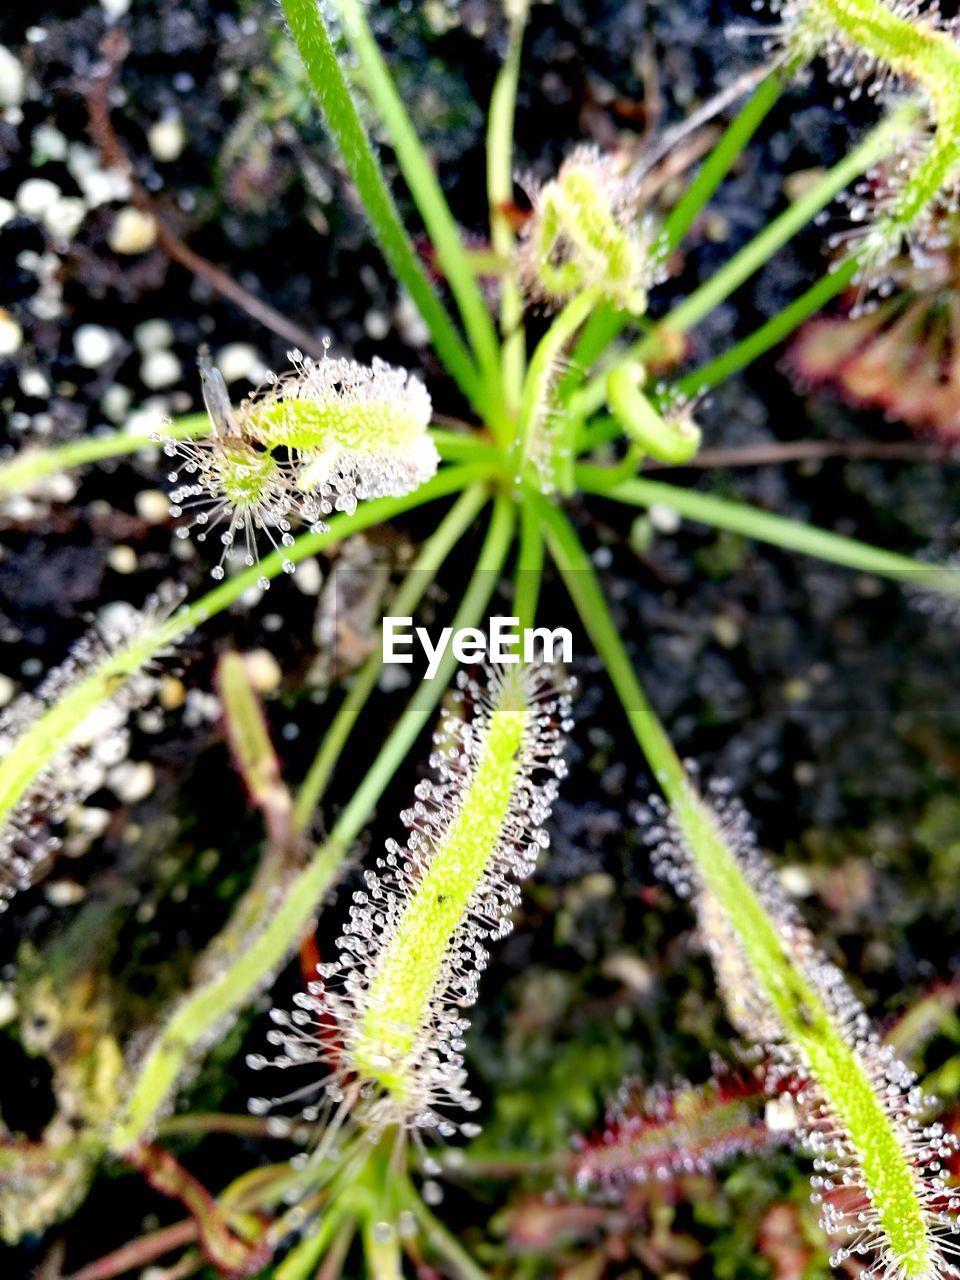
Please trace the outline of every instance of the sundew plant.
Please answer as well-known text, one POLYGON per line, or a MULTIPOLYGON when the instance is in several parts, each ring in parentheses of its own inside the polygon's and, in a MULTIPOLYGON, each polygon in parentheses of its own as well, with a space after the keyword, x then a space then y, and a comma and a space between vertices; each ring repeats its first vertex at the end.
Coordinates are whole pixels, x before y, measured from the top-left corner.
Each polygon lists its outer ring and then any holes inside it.
MULTIPOLYGON (((486 223, 481 241, 459 222, 362 0, 281 0, 277 37, 295 92, 280 101, 294 155, 297 128, 317 109, 375 242, 426 336, 421 368, 401 367, 385 354, 357 361, 324 337, 237 399, 210 349, 198 351, 196 385, 204 410, 155 428, 23 444, 0 465, 0 494, 19 525, 53 519, 62 475, 150 449, 166 476, 175 547, 203 560, 215 586, 191 597, 173 580, 136 608, 108 609, 60 665, 8 701, 0 726, 0 928, 19 941, 4 977, 4 1018, 26 1053, 50 1063, 57 1114, 27 1132, 5 1081, 0 1132, 0 1232, 17 1266, 39 1247, 36 1277, 189 1276, 603 1276, 634 1254, 646 1275, 712 1274, 665 1243, 664 1215, 706 1222, 715 1171, 747 1160, 808 1179, 813 1206, 797 1270, 774 1255, 725 1261, 715 1274, 845 1274, 869 1280, 930 1280, 960 1273, 960 1159, 949 1110, 909 1065, 907 1040, 818 936, 754 834, 743 798, 678 756, 630 657, 646 637, 625 635, 597 568, 612 530, 628 516, 637 539, 665 514, 895 585, 920 606, 917 625, 955 625, 959 581, 948 563, 857 540, 850 515, 839 532, 697 488, 688 480, 709 444, 709 395, 845 293, 865 315, 896 288, 890 265, 909 259, 918 271, 944 244, 960 201, 960 51, 955 22, 922 0, 784 0, 760 5, 745 38, 757 69, 639 153, 574 137, 552 175, 519 173, 513 140, 529 5, 513 0, 495 14, 506 50, 486 114, 486 223), (412 514, 418 540, 395 591, 375 598, 370 643, 327 706, 311 708, 317 751, 295 790, 260 696, 276 687, 254 656, 220 646, 212 690, 236 770, 263 825, 262 849, 249 877, 223 867, 214 920, 185 919, 205 942, 161 1002, 114 1026, 95 932, 70 926, 42 957, 28 929, 37 890, 100 836, 83 817, 144 719, 185 701, 177 673, 230 611, 273 609, 301 570, 412 514), (472 1020, 496 995, 485 978, 553 856, 550 842, 566 790, 585 769, 576 708, 603 687, 616 698, 623 755, 634 737, 649 771, 618 840, 649 852, 651 909, 673 894, 692 910, 729 1032, 721 1063, 702 1045, 702 1087, 678 1082, 675 1071, 621 1086, 600 1130, 551 1152, 497 1150, 483 1123, 510 1110, 472 1077, 472 1020), (684 247, 784 91, 819 75, 871 118, 836 164, 810 171, 780 214, 668 307, 684 247), (831 266, 753 332, 682 372, 687 337, 826 210, 831 266), (119 1175, 137 1175, 181 1216, 74 1259, 61 1225, 119 1175), (378 693, 395 681, 386 640, 397 618, 433 637, 428 675, 405 682, 397 718, 378 716, 378 693), (460 1238, 455 1205, 473 1177, 481 1207, 502 1204, 488 1187, 515 1178, 531 1202, 460 1238), (586 1221, 606 1242, 576 1264, 550 1255, 565 1225, 586 1221), (494 617, 507 617, 532 647, 498 657, 482 651, 494 617), (377 811, 409 784, 412 795, 378 848, 365 836, 377 811), (230 1179, 204 1149, 212 1134, 229 1135, 246 1153, 230 1179), (214 1059, 247 1091, 225 1103, 206 1068, 214 1059), (576 635, 576 662, 555 639, 561 624, 576 635), (380 155, 391 154, 404 189, 392 191, 380 155), (437 584, 454 582, 446 615, 437 584)), ((90 121, 117 166, 108 87, 90 121)), ((346 620, 335 616, 322 644, 336 665, 346 620)), ((153 918, 133 897, 123 907, 144 930, 153 918)), ((960 1086, 946 1070, 940 1081, 949 1102, 960 1086)), ((102 57, 116 56, 118 27, 111 28, 102 57)))

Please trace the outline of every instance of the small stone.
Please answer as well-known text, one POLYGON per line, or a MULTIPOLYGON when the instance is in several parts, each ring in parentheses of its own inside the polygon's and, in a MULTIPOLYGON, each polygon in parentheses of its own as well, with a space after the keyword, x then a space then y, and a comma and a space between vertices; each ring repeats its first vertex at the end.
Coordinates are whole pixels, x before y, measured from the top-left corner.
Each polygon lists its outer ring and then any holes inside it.
POLYGON ((157 431, 168 423, 170 411, 169 401, 164 396, 152 396, 145 401, 133 412, 129 415, 124 425, 124 433, 136 435, 147 435, 157 431))
POLYGON ((6 108, 19 106, 23 101, 24 97, 26 76, 25 69, 13 52, 5 46, 0 45, 0 107, 6 108))
POLYGON ((139 516, 149 524, 164 524, 169 518, 169 501, 167 495, 158 490, 144 490, 137 494, 134 504, 139 516))
POLYGON ((608 956, 603 963, 602 972, 604 976, 621 983, 636 994, 647 995, 655 988, 656 982, 654 973, 649 965, 639 957, 626 952, 617 952, 608 956))
POLYGON ((51 206, 62 197, 61 189, 53 182, 42 178, 30 178, 21 184, 16 194, 16 204, 22 215, 35 220, 40 220, 51 206))
POLYGON ((8 988, 0 989, 0 1026, 5 1026, 12 1022, 18 1015, 19 1010, 17 1001, 14 992, 8 988))
POLYGON ((810 896, 813 891, 813 887, 808 869, 798 864, 787 864, 779 869, 779 879, 785 891, 792 897, 797 898, 810 896))
POLYGON ((648 512, 652 525, 658 532, 668 535, 674 535, 680 528, 681 519, 677 512, 668 506, 658 503, 654 503, 650 507, 648 512))
POLYGON ((82 885, 74 881, 65 879, 49 882, 45 888, 45 896, 50 905, 60 908, 75 905, 83 900, 86 895, 86 890, 82 885))
POLYGON ((279 686, 282 676, 282 672, 275 658, 268 650, 261 648, 252 651, 245 656, 244 663, 248 677, 255 691, 259 693, 268 693, 273 691, 279 686))
POLYGON ((61 161, 65 160, 67 155, 67 139, 58 129, 48 123, 41 123, 33 131, 31 140, 33 151, 33 164, 34 168, 48 160, 61 161))
POLYGON ((788 702, 800 703, 808 700, 813 692, 810 682, 802 677, 796 677, 786 680, 781 687, 782 694, 788 702))
POLYGON ((4 198, 0 198, 0 227, 13 220, 17 215, 16 207, 12 201, 4 198))
POLYGON ((125 417, 132 400, 132 393, 130 389, 120 384, 113 383, 104 392, 100 402, 103 413, 113 422, 121 422, 125 417))
POLYGON ((712 620, 711 627, 715 639, 724 649, 733 649, 739 644, 742 638, 742 633, 739 625, 733 618, 726 614, 718 614, 712 620))
POLYGON ((92 839, 100 838, 106 831, 113 815, 109 809, 93 806, 89 806, 72 811, 69 820, 70 830, 82 834, 92 839))
POLYGON ((78 161, 74 175, 78 184, 89 207, 96 207, 109 202, 130 199, 130 177, 120 169, 100 169, 94 154, 93 164, 89 165, 84 161, 78 161))
POLYGON ((182 367, 180 361, 171 351, 157 350, 149 353, 141 363, 140 376, 145 386, 152 391, 178 383, 182 375, 182 367))
POLYGON ((5 706, 10 702, 16 690, 16 686, 13 680, 4 674, 0 674, 0 707, 5 706))
POLYGON ((390 332, 390 319, 384 312, 377 309, 370 309, 364 317, 364 326, 367 336, 374 341, 383 341, 390 332))
POLYGON ((77 362, 85 368, 96 369, 104 365, 113 355, 115 347, 114 335, 104 327, 94 324, 85 324, 78 327, 74 335, 73 344, 77 362))
POLYGON ((166 319, 156 318, 144 321, 134 327, 133 332, 133 338, 136 345, 143 354, 170 347, 174 340, 174 332, 172 326, 166 319))
POLYGON ((20 349, 23 339, 23 333, 21 327, 8 312, 0 308, 0 357, 9 357, 13 355, 20 349))
POLYGON ((109 246, 113 252, 123 255, 135 255, 148 251, 157 241, 157 224, 153 217, 132 206, 127 206, 119 211, 115 219, 108 238, 109 246))
POLYGON ((786 177, 783 184, 784 194, 790 202, 797 201, 820 184, 824 176, 824 170, 820 168, 810 168, 796 171, 786 177))
POLYGON ((177 113, 165 116, 153 124, 147 134, 147 142, 150 150, 157 162, 168 163, 179 159, 186 142, 186 134, 181 117, 177 113))
POLYGON ((322 574, 319 563, 315 558, 308 558, 298 565, 293 576, 293 580, 298 589, 305 595, 312 596, 318 595, 322 585, 322 574))
POLYGON ((44 399, 49 396, 51 388, 47 379, 41 370, 33 367, 21 370, 18 376, 21 389, 26 396, 38 399, 44 399))
POLYGON ((429 330, 411 297, 404 291, 401 295, 395 311, 396 324, 404 341, 408 346, 419 348, 427 346, 431 340, 429 330))
POLYGON ((226 345, 217 353, 216 363, 227 383, 243 380, 257 383, 263 380, 267 371, 260 354, 254 346, 244 343, 232 343, 226 345))
POLYGON ((107 557, 107 563, 115 572, 126 575, 135 572, 138 562, 136 553, 132 547, 124 544, 120 544, 112 548, 107 557))
POLYGON ((109 21, 115 21, 126 14, 129 10, 130 6, 130 0, 100 0, 100 5, 109 21))
POLYGON ((176 710, 183 705, 186 697, 186 690, 181 680, 173 676, 166 676, 161 682, 158 694, 158 699, 162 707, 168 711, 176 710))
POLYGON ((151 794, 155 785, 155 774, 153 766, 148 762, 123 761, 112 768, 109 775, 109 785, 119 799, 125 803, 136 803, 151 794))
POLYGON ((74 237, 87 213, 87 207, 84 201, 78 197, 61 196, 44 213, 42 219, 44 225, 53 240, 60 244, 66 244, 74 237))

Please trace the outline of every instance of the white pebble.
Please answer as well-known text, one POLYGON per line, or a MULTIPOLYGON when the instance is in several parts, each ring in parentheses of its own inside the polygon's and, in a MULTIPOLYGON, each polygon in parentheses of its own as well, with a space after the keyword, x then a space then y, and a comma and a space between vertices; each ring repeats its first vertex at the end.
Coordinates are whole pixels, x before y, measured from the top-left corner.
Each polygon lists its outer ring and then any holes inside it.
POLYGON ((810 896, 813 892, 813 887, 808 870, 800 864, 787 864, 780 868, 779 875, 782 886, 791 897, 803 897, 810 896))
POLYGON ((246 343, 233 343, 225 345, 217 354, 216 363, 227 383, 243 380, 254 382, 262 381, 266 373, 266 368, 260 354, 254 346, 246 343))
POLYGON ((130 7, 130 0, 100 0, 101 7, 110 21, 115 21, 126 14, 130 7))
POLYGON ((52 180, 41 178, 30 178, 21 184, 16 194, 16 203, 21 213, 32 219, 41 219, 46 212, 62 195, 60 188, 52 180))
POLYGON ((15 107, 20 105, 24 99, 25 81, 26 77, 24 68, 17 58, 7 47, 0 45, 0 107, 15 107))
POLYGON ((147 141, 151 152, 157 161, 165 163, 172 162, 180 157, 186 142, 186 135, 180 115, 166 115, 152 125, 147 134, 147 141))
POLYGON ((46 899, 52 906, 60 908, 75 905, 83 900, 87 893, 83 886, 73 880, 57 880, 47 884, 44 891, 46 899))
POLYGON ((51 475, 38 484, 38 495, 49 501, 62 505, 67 505, 75 498, 78 486, 76 478, 65 474, 51 475))
POLYGON ((11 700, 14 695, 16 688, 14 681, 6 675, 0 674, 0 706, 6 706, 11 700))
POLYGON ((120 800, 125 803, 135 803, 149 796, 155 787, 155 775, 153 766, 148 762, 123 761, 110 770, 109 785, 120 800))
POLYGON ((123 420, 128 410, 132 400, 132 393, 129 388, 115 382, 105 389, 100 402, 102 411, 112 422, 119 422, 123 420))
POLYGON ((276 659, 267 649, 259 648, 245 655, 244 664, 248 678, 255 691, 259 693, 269 693, 276 689, 280 683, 283 674, 276 659))
POLYGON ((13 1021, 18 1015, 18 1004, 14 993, 10 988, 5 988, 0 991, 0 1026, 6 1025, 13 1021))
POLYGON ((128 175, 120 169, 105 170, 95 165, 91 167, 77 156, 74 175, 88 206, 95 207, 110 202, 128 199, 130 195, 130 181, 128 175))
POLYGON ((653 503, 649 509, 649 515, 651 522, 655 529, 664 534, 671 535, 676 533, 680 527, 681 519, 677 512, 668 506, 658 503, 653 503))
POLYGON ((133 332, 133 339, 139 350, 144 353, 168 347, 172 344, 174 337, 173 329, 169 321, 159 318, 144 321, 134 327, 133 332))
POLYGON ((16 217, 17 213, 16 207, 13 202, 4 198, 0 198, 0 226, 5 225, 16 217))
POLYGON ((138 562, 136 553, 130 545, 121 544, 112 548, 107 557, 107 563, 115 572, 126 575, 135 572, 138 562))
POLYGON ((38 161, 52 160, 61 161, 67 157, 67 141, 64 135, 56 128, 48 123, 41 123, 34 129, 31 140, 34 156, 34 168, 38 161))
POLYGON ((158 490, 145 490, 137 494, 134 503, 138 515, 149 524, 161 524, 169 520, 169 501, 166 494, 158 490))
POLYGON ((94 324, 87 324, 79 326, 74 335, 74 350, 78 363, 86 368, 95 369, 105 364, 113 355, 115 348, 114 335, 104 327, 94 324))
POLYGON ((293 575, 293 580, 298 589, 305 595, 312 596, 318 595, 322 585, 322 574, 319 563, 315 558, 308 558, 298 565, 293 575))
POLYGON ((9 313, 0 308, 0 357, 9 357, 15 354, 22 345, 23 335, 21 327, 9 313))
POLYGON ((49 396, 51 388, 47 379, 41 370, 31 366, 20 371, 18 378, 21 389, 26 396, 39 399, 43 399, 49 396))
POLYGON ((161 396, 154 396, 149 398, 132 413, 128 417, 124 425, 125 434, 144 435, 158 430, 169 418, 170 408, 168 398, 161 396))
POLYGON ((430 333, 417 308, 410 296, 404 290, 401 294, 395 313, 395 317, 398 328, 405 343, 416 348, 426 347, 430 341, 430 333))
POLYGON ((79 228, 87 212, 87 206, 80 197, 61 196, 45 211, 42 217, 43 224, 53 239, 59 243, 64 243, 70 241, 79 228))
POLYGON ((181 379, 182 367, 178 358, 170 351, 160 350, 151 352, 145 357, 140 366, 140 376, 145 386, 152 391, 175 384, 181 379))
POLYGON ((109 247, 117 254, 126 255, 134 255, 142 253, 153 247, 157 239, 157 224, 152 216, 132 206, 128 206, 118 211, 108 238, 109 247))
POLYGON ((366 313, 364 319, 364 326, 366 334, 371 340, 378 341, 384 340, 390 331, 390 319, 383 311, 373 308, 366 313))
POLYGON ((98 838, 105 833, 112 817, 111 811, 102 807, 90 806, 76 809, 72 811, 69 820, 69 824, 71 831, 84 834, 92 839, 98 838))

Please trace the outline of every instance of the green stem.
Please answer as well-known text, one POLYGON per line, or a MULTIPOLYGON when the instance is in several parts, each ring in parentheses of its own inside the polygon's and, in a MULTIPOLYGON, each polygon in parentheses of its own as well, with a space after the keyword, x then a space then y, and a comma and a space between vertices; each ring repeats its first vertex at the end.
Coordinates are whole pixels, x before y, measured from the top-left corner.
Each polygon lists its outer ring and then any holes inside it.
POLYGON ((567 519, 544 502, 541 508, 550 550, 591 641, 607 669, 638 742, 672 808, 703 886, 735 929, 754 981, 780 1022, 785 1040, 795 1047, 852 1140, 860 1162, 866 1190, 894 1255, 912 1261, 904 1275, 927 1276, 931 1241, 914 1167, 901 1147, 899 1135, 858 1051, 849 1045, 818 992, 790 956, 777 925, 754 890, 707 805, 700 799, 637 679, 587 555, 567 519))
MULTIPOLYGON (((27 492, 38 482, 51 475, 62 473, 91 463, 105 461, 158 446, 154 434, 136 434, 117 431, 105 436, 84 437, 63 445, 24 448, 0 465, 0 494, 27 492)), ((458 462, 485 461, 496 463, 502 456, 496 448, 478 435, 432 427, 429 432, 443 460, 458 462)), ((208 435, 211 429, 209 415, 204 413, 186 415, 157 429, 164 439, 193 439, 208 435)))
MULTIPOLYGON (((156 448, 155 442, 150 434, 133 434, 117 431, 104 436, 86 437, 58 446, 34 448, 27 446, 0 465, 0 494, 27 491, 40 480, 52 475, 91 463, 125 455, 149 448, 156 448)), ((162 428, 163 435, 173 439, 190 439, 209 434, 210 422, 206 413, 185 416, 162 428)))
POLYGON ((556 508, 534 495, 532 499, 539 514, 551 556, 558 568, 592 645, 605 663, 607 673, 617 692, 630 725, 649 760, 659 784, 670 797, 685 792, 686 776, 682 766, 640 687, 587 554, 566 517, 556 508))
POLYGON ((779 72, 774 72, 762 81, 723 133, 705 160, 696 176, 665 220, 663 231, 666 251, 670 252, 678 246, 702 209, 726 177, 737 158, 747 146, 757 129, 783 92, 779 72))
POLYGON ((80 680, 68 686, 65 692, 19 736, 16 747, 0 763, 0 823, 5 822, 39 776, 53 765, 59 752, 69 744, 97 706, 117 693, 120 686, 158 654, 238 600, 245 591, 255 586, 260 576, 272 579, 282 574, 284 558, 298 562, 355 533, 432 500, 443 497, 482 477, 483 467, 446 468, 412 494, 399 498, 379 499, 362 504, 352 516, 335 515, 326 533, 301 535, 291 547, 268 555, 260 564, 235 575, 193 603, 178 610, 170 619, 136 633, 129 643, 119 646, 80 680))
MULTIPOLYGON (((496 332, 475 276, 466 255, 456 223, 365 17, 359 0, 336 0, 346 37, 359 62, 365 84, 388 132, 400 167, 437 254, 437 260, 447 279, 486 381, 485 418, 493 424, 503 424, 504 412, 500 397, 500 355, 496 332)), ((287 5, 301 4, 304 0, 285 0, 287 5)))
MULTIPOLYGON (((324 842, 291 885, 281 904, 272 904, 271 913, 229 965, 218 965, 212 976, 183 998, 138 1064, 129 1095, 109 1139, 110 1149, 121 1154, 150 1133, 188 1063, 195 1060, 205 1044, 214 1042, 216 1028, 242 1010, 279 969, 307 931, 317 909, 336 878, 352 844, 435 709, 457 665, 451 646, 447 648, 434 680, 422 682, 324 842)), ((488 603, 509 550, 515 521, 509 501, 498 497, 478 563, 452 624, 454 630, 476 625, 488 603)), ((217 951, 216 937, 207 950, 217 951)))
POLYGON ((317 0, 282 0, 282 7, 305 68, 338 145, 345 164, 355 184, 386 261, 399 282, 407 289, 429 330, 438 355, 478 413, 482 415, 487 398, 473 361, 419 262, 384 179, 325 28, 317 0))
POLYGON ((477 1265, 459 1242, 429 1209, 421 1198, 413 1189, 409 1187, 405 1200, 407 1209, 413 1213, 423 1229, 432 1247, 439 1256, 454 1267, 461 1280, 489 1280, 487 1274, 477 1265))
POLYGON ((536 463, 542 451, 549 450, 558 488, 565 494, 571 491, 573 479, 574 444, 576 421, 566 410, 561 410, 559 424, 552 420, 556 413, 553 396, 559 363, 563 352, 598 303, 598 294, 588 288, 567 303, 540 340, 534 352, 524 385, 516 433, 519 456, 519 471, 522 476, 530 463, 536 463))
POLYGON ((753 333, 717 358, 686 376, 676 386, 681 395, 692 397, 722 382, 779 344, 800 325, 848 286, 861 266, 860 257, 852 256, 843 261, 837 269, 827 274, 753 333))
POLYGON ((661 327, 674 333, 684 333, 713 311, 852 182, 891 149, 903 129, 889 119, 873 130, 866 139, 775 219, 714 275, 674 309, 661 323, 661 327))
MULTIPOLYGON (((627 349, 622 358, 642 361, 657 349, 663 334, 677 335, 687 332, 723 302, 848 185, 892 148, 909 119, 905 112, 899 112, 873 130, 865 140, 768 225, 718 271, 664 317, 653 330, 627 349)), ((574 415, 583 418, 594 412, 603 404, 605 395, 605 374, 598 374, 573 397, 574 415)))
MULTIPOLYGON (((524 32, 529 7, 524 4, 519 15, 511 22, 507 55, 495 82, 489 110, 487 130, 487 183, 492 246, 497 256, 507 263, 512 261, 515 239, 513 228, 505 210, 513 201, 513 139, 517 90, 524 32)), ((519 405, 523 382, 526 355, 522 295, 514 274, 508 269, 501 282, 500 315, 503 384, 508 410, 515 412, 519 405)))
POLYGON ((349 1212, 339 1205, 331 1204, 324 1214, 315 1230, 297 1243, 286 1256, 271 1272, 272 1280, 311 1280, 316 1274, 317 1268, 330 1246, 347 1230, 352 1237, 356 1225, 349 1212))
MULTIPOLYGON (((452 646, 448 646, 439 664, 436 677, 419 685, 380 756, 343 811, 334 832, 344 823, 350 829, 375 803, 400 761, 390 764, 388 757, 391 752, 400 752, 401 760, 412 747, 421 728, 437 704, 452 677, 456 664, 452 646), (387 779, 379 779, 379 772, 389 768, 387 779)), ((495 588, 512 540, 515 520, 512 506, 506 498, 497 497, 492 519, 476 568, 470 578, 451 626, 454 631, 476 625, 495 588)))
POLYGON ((795 551, 855 570, 918 585, 950 595, 960 594, 960 581, 956 572, 920 562, 901 554, 875 547, 848 537, 759 510, 748 505, 664 483, 638 478, 607 489, 604 482, 605 469, 585 465, 577 468, 577 481, 582 490, 633 506, 648 507, 659 504, 690 520, 730 531, 758 541, 795 551))
POLYGON ((524 500, 521 506, 521 530, 515 577, 514 612, 519 618, 520 631, 534 627, 541 583, 544 554, 543 538, 538 515, 534 506, 524 500))
MULTIPOLYGON (((326 734, 297 795, 293 815, 294 828, 299 831, 306 830, 315 812, 353 726, 376 686, 383 664, 382 644, 378 643, 356 676, 326 734)), ((417 558, 391 602, 391 611, 398 616, 412 615, 442 565, 479 513, 488 497, 482 485, 467 490, 449 511, 435 531, 423 545, 417 558)))
MULTIPOLYGON (((561 385, 565 396, 582 383, 585 371, 591 367, 627 324, 638 324, 637 317, 621 309, 613 307, 609 302, 603 302, 590 317, 579 336, 571 358, 571 367, 561 385)), ((649 328, 648 321, 642 327, 649 328)))

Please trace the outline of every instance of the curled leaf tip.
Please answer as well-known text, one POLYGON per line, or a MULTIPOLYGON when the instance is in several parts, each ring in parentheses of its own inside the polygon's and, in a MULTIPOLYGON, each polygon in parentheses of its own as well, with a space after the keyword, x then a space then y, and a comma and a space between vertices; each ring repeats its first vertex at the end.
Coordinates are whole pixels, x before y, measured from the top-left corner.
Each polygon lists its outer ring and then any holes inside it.
POLYGON ((657 279, 662 264, 651 222, 640 210, 638 189, 614 158, 603 156, 596 147, 580 146, 565 160, 556 176, 532 194, 533 210, 518 245, 518 269, 522 287, 530 300, 555 306, 590 288, 612 304, 639 316, 646 310, 648 290, 657 279))

